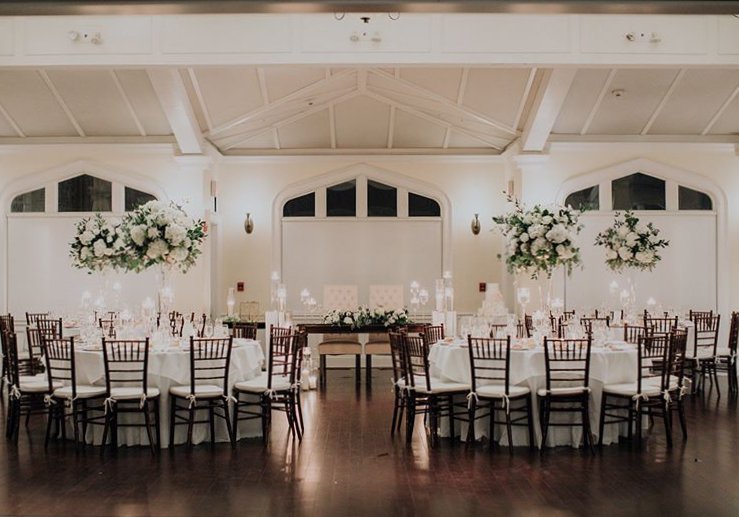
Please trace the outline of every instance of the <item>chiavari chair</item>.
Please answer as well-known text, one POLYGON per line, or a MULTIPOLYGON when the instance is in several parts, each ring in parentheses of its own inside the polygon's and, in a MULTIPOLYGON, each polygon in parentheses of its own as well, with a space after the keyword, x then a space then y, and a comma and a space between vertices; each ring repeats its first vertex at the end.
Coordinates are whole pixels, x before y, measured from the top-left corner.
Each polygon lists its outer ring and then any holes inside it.
POLYGON ((650 317, 645 310, 644 325, 645 327, 650 329, 650 332, 654 334, 668 334, 677 328, 678 324, 678 317, 650 317))
POLYGON ((594 326, 598 328, 606 328, 610 327, 610 322, 611 320, 609 316, 601 317, 594 316, 596 317, 584 317, 580 318, 580 324, 587 332, 592 334, 594 326))
POLYGON ((444 323, 439 325, 429 325, 425 328, 424 333, 426 337, 428 342, 432 345, 442 340, 446 337, 445 334, 444 323))
POLYGON ((526 337, 530 338, 533 334, 533 316, 525 313, 524 318, 524 322, 526 333, 526 337))
POLYGON ((591 349, 591 336, 584 339, 550 339, 545 337, 544 342, 546 377, 546 386, 537 390, 539 404, 542 439, 541 446, 543 450, 546 445, 549 426, 567 427, 582 426, 584 447, 589 447, 593 451, 593 439, 590 427, 589 410, 590 388, 589 384, 591 349), (568 414, 579 414, 581 422, 553 422, 549 419, 553 413, 568 414))
POLYGON ((231 331, 231 335, 235 338, 239 338, 252 340, 256 340, 257 334, 258 329, 256 324, 250 323, 234 322, 231 331))
POLYGON ((404 395, 405 383, 404 372, 402 344, 403 336, 402 332, 390 331, 389 335, 392 366, 392 376, 394 400, 392 421, 391 426, 391 436, 400 431, 405 410, 405 400, 404 395))
POLYGON ((273 410, 285 411, 291 435, 302 441, 302 430, 298 408, 300 364, 302 359, 303 341, 297 333, 273 336, 270 340, 269 352, 266 372, 255 379, 234 383, 233 395, 236 400, 233 410, 234 433, 237 434, 239 420, 261 419, 262 435, 264 443, 268 442, 271 426, 271 415, 273 410))
POLYGON ((111 434, 111 445, 113 449, 118 447, 118 427, 145 427, 152 453, 156 452, 160 447, 159 389, 147 385, 149 349, 149 339, 137 340, 109 340, 103 338, 102 343, 105 372, 106 393, 105 404, 105 425, 101 445, 105 447, 109 430, 111 434), (143 414, 144 423, 121 423, 118 419, 119 414, 143 414), (155 440, 151 419, 152 412, 154 420, 155 440))
POLYGON ((691 309, 689 311, 689 321, 693 321, 694 317, 710 317, 714 316, 713 310, 705 311, 699 311, 691 309))
POLYGON ((41 335, 41 331, 37 328, 33 328, 27 327, 26 331, 28 355, 27 360, 33 375, 41 374, 45 372, 43 352, 43 345, 41 335))
POLYGON ((642 417, 647 413, 650 417, 660 413, 664 420, 665 431, 669 444, 671 440, 671 428, 669 403, 663 395, 669 390, 669 371, 665 366, 669 361, 670 334, 642 335, 637 342, 637 381, 629 383, 606 384, 603 388, 599 428, 599 446, 602 446, 605 425, 625 423, 628 425, 628 438, 632 439, 634 426, 636 430, 637 444, 641 446, 642 432, 642 417))
POLYGON ((112 318, 108 319, 100 318, 98 320, 99 326, 104 336, 110 339, 115 339, 117 334, 116 329, 116 320, 112 318))
POLYGON ((47 446, 52 435, 51 431, 52 423, 56 424, 55 436, 61 435, 62 439, 66 439, 66 420, 71 417, 76 445, 80 440, 79 425, 82 424, 82 442, 86 434, 87 425, 91 423, 100 423, 101 417, 97 416, 91 416, 89 412, 104 412, 105 387, 82 384, 78 383, 76 378, 75 343, 74 337, 65 338, 57 337, 50 337, 42 332, 41 336, 44 350, 49 387, 52 393, 48 400, 48 416, 45 442, 47 446), (57 388, 58 383, 63 386, 57 388))
POLYGON ((626 324, 624 324, 624 331, 623 338, 625 342, 633 344, 637 344, 641 338, 651 336, 652 332, 651 327, 641 326, 637 326, 626 324))
POLYGON ((508 441, 509 453, 513 454, 513 443, 512 426, 525 426, 528 431, 530 449, 534 447, 534 439, 532 423, 532 404, 531 393, 528 387, 510 385, 510 336, 501 339, 491 338, 474 338, 468 335, 468 344, 471 378, 471 390, 469 395, 468 416, 469 423, 467 438, 468 443, 474 443, 475 439, 474 423, 476 419, 488 417, 490 424, 489 435, 491 445, 494 440, 494 424, 505 424, 508 441), (496 414, 500 410, 505 415, 503 420, 496 420, 496 414), (487 409, 487 413, 479 415, 475 412, 479 409, 487 409))
POLYGON ((454 410, 454 396, 467 396, 470 388, 469 384, 449 382, 431 376, 428 354, 428 340, 426 336, 416 336, 404 335, 402 341, 402 348, 405 366, 406 428, 406 444, 411 445, 416 415, 419 411, 428 414, 431 439, 431 445, 435 446, 438 441, 438 427, 440 418, 448 415, 451 440, 455 438, 454 423, 456 416, 454 410))
POLYGON ((14 325, 14 319, 12 315, 9 314, 5 315, 0 315, 0 344, 2 355, 2 371, 0 375, 0 390, 1 392, 8 380, 9 373, 7 344, 6 343, 5 334, 9 332, 15 332, 14 325))
POLYGON ((717 351, 716 358, 716 371, 727 371, 729 391, 732 394, 736 394, 738 390, 737 387, 737 345, 739 341, 739 312, 732 312, 728 343, 728 347, 717 351))
POLYGON ((234 444, 234 436, 229 412, 228 403, 230 397, 228 381, 233 338, 198 338, 190 337, 190 381, 188 385, 171 387, 169 391, 170 397, 170 413, 169 448, 174 447, 175 427, 179 425, 187 425, 187 444, 192 445, 193 428, 195 424, 209 423, 211 445, 215 445, 215 416, 225 420, 230 441, 234 444), (197 411, 208 411, 208 420, 196 420, 197 411), (219 413, 215 409, 219 409, 223 412, 219 413))
POLYGON ((720 323, 720 315, 694 315, 691 320, 694 325, 694 340, 686 354, 687 363, 692 383, 693 392, 704 390, 706 376, 710 378, 711 386, 715 384, 718 396, 720 395, 716 365, 716 356, 720 323))
POLYGON ((49 319, 51 313, 47 312, 37 313, 32 313, 26 312, 26 320, 27 326, 36 326, 38 319, 49 319))
MULTIPOLYGON (((668 386, 670 418, 673 412, 677 412, 683 436, 683 440, 687 440, 688 435, 687 430, 687 424, 684 410, 683 397, 688 391, 684 383, 684 377, 686 365, 686 353, 688 345, 687 332, 685 329, 677 329, 670 334, 670 344, 669 357, 666 370, 669 375, 668 380, 668 386)), ((672 444, 671 433, 668 439, 668 445, 672 444)))
POLYGON ((61 317, 57 319, 43 318, 36 318, 35 326, 43 337, 52 338, 63 338, 63 326, 61 317))
MULTIPOLYGON (((45 398, 51 393, 49 383, 45 376, 36 375, 34 370, 29 368, 29 364, 24 362, 19 358, 16 332, 5 332, 3 339, 6 344, 8 371, 8 383, 9 387, 8 408, 6 428, 6 438, 11 439, 17 439, 19 431, 21 417, 25 416, 25 424, 28 428, 30 416, 34 414, 46 414, 45 398)), ((53 387, 61 387, 60 382, 53 387)))
POLYGON ((10 314, 0 314, 0 332, 15 332, 14 317, 10 314))

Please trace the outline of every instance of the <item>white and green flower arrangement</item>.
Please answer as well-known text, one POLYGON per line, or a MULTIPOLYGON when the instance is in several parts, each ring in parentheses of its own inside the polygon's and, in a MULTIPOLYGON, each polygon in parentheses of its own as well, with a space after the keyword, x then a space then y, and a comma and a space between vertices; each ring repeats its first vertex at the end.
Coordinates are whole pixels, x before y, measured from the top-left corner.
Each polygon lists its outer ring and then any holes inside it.
POLYGON ((505 261, 509 272, 519 274, 526 274, 535 280, 542 274, 549 278, 557 267, 564 267, 568 274, 581 263, 580 251, 574 242, 574 238, 582 230, 582 225, 578 223, 580 212, 568 206, 556 206, 546 207, 538 204, 527 210, 520 201, 509 196, 508 201, 514 204, 513 211, 503 215, 492 218, 506 239, 505 261))
POLYGON ((204 221, 191 219, 177 204, 153 200, 142 205, 126 215, 121 222, 106 219, 99 213, 78 222, 74 238, 70 245, 70 253, 74 267, 87 269, 89 273, 112 269, 140 272, 152 266, 161 265, 185 272, 196 263, 207 233, 204 221))
POLYGON ((614 224, 598 234, 594 243, 605 248, 607 267, 616 272, 621 272, 625 269, 632 268, 644 271, 652 271, 661 258, 659 251, 668 247, 670 241, 663 239, 659 236, 660 232, 652 223, 643 223, 630 211, 616 213, 614 224))
POLYGON ((340 310, 334 309, 325 314, 322 322, 332 325, 346 327, 350 329, 358 329, 369 326, 381 326, 388 327, 401 326, 411 322, 406 309, 402 308, 391 310, 387 310, 381 307, 371 309, 359 306, 356 310, 340 310))

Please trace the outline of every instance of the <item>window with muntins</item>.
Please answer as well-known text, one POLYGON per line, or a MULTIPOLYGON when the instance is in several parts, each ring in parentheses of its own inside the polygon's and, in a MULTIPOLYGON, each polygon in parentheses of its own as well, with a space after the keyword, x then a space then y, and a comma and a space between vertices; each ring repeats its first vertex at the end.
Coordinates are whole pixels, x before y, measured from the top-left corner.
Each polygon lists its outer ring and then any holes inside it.
POLYGON ((58 212, 108 212, 112 211, 112 183, 108 181, 85 174, 59 182, 58 187, 58 212))
POLYGON ((11 203, 11 213, 32 213, 45 212, 45 188, 35 190, 15 196, 11 203))

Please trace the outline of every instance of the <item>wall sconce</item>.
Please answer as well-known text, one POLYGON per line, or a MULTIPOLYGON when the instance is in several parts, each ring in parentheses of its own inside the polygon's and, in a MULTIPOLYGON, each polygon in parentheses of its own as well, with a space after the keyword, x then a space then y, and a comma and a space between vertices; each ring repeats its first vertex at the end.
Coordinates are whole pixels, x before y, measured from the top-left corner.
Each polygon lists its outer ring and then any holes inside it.
POLYGON ((245 233, 250 234, 253 232, 254 228, 254 223, 249 212, 248 214, 247 212, 244 224, 245 233))
POLYGON ((480 233, 481 229, 481 224, 479 218, 479 214, 475 213, 473 219, 471 223, 471 230, 473 234, 473 235, 477 235, 480 233))

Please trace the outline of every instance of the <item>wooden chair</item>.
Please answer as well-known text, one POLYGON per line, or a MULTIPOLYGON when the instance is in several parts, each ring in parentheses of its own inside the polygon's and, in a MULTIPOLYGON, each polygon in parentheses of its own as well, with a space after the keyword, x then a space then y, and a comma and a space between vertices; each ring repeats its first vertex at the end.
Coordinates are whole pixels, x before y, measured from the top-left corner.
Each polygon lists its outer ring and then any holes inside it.
POLYGON ((671 444, 671 433, 670 410, 664 395, 669 389, 669 373, 665 367, 669 362, 670 335, 666 334, 640 336, 638 343, 637 381, 630 383, 607 384, 603 387, 599 429, 599 446, 602 446, 605 425, 628 423, 628 438, 632 439, 634 426, 636 428, 637 444, 641 447, 642 431, 642 417, 647 413, 650 417, 660 413, 663 418, 668 444, 671 444))
POLYGON ((524 324, 526 332, 526 337, 530 338, 533 334, 533 319, 532 315, 524 314, 524 324))
POLYGON ((190 381, 189 385, 171 387, 169 391, 170 395, 170 414, 169 447, 174 447, 175 427, 179 425, 187 425, 187 443, 191 445, 194 424, 210 423, 210 433, 211 445, 215 445, 215 416, 225 420, 230 441, 234 444, 234 438, 228 405, 229 395, 228 379, 233 338, 198 338, 190 337, 190 381), (197 411, 208 411, 208 420, 196 420, 197 411), (220 409, 222 413, 218 413, 215 409, 220 409))
POLYGON ((262 435, 264 443, 268 442, 271 425, 271 415, 273 410, 285 411, 291 435, 296 436, 302 441, 302 426, 299 414, 299 379, 303 345, 297 333, 272 336, 270 340, 267 369, 265 373, 253 379, 236 383, 233 388, 233 396, 235 400, 233 411, 234 434, 237 436, 239 420, 261 419, 262 435))
POLYGON ((63 326, 61 317, 57 319, 41 318, 37 318, 35 324, 35 326, 42 336, 50 338, 63 338, 63 326))
POLYGON ((429 345, 429 346, 434 344, 444 339, 445 335, 444 323, 439 325, 429 325, 425 328, 424 333, 425 336, 429 345))
POLYGON ((156 453, 161 446, 159 409, 160 391, 155 387, 149 387, 147 383, 148 373, 149 339, 137 340, 107 340, 103 338, 102 343, 105 371, 106 392, 105 407, 105 424, 101 445, 105 448, 108 432, 111 431, 111 446, 117 449, 118 427, 145 427, 152 453, 156 453), (118 414, 141 413, 145 423, 119 423, 118 414), (153 412, 156 440, 152 431, 151 413, 153 412))
POLYGON ((116 339, 116 320, 112 318, 109 319, 99 318, 99 326, 104 336, 110 339, 116 339))
POLYGON ((623 338, 625 342, 635 344, 639 343, 640 339, 644 337, 648 337, 652 335, 652 331, 651 327, 641 326, 636 326, 626 324, 623 326, 624 330, 623 338))
POLYGON ((234 322, 231 331, 231 335, 235 338, 248 339, 252 340, 256 340, 257 334, 258 329, 256 324, 250 323, 234 322))
POLYGON ((645 314, 644 323, 644 327, 649 328, 652 334, 669 334, 678 327, 678 317, 652 317, 645 314))
POLYGON ((66 439, 66 420, 71 417, 73 428, 75 445, 80 442, 80 423, 82 427, 81 435, 83 443, 86 433, 87 425, 91 423, 100 423, 104 416, 90 416, 91 411, 104 413, 104 400, 106 393, 106 387, 81 384, 77 383, 75 363, 75 342, 74 337, 64 338, 51 336, 41 333, 50 391, 53 387, 52 396, 48 399, 48 418, 45 442, 47 446, 52 434, 52 423, 56 424, 55 438, 61 435, 62 439, 66 439))
MULTIPOLYGON (((687 430, 687 425, 684 408, 683 399, 688 390, 684 384, 684 377, 686 364, 687 338, 687 331, 683 329, 677 329, 670 334, 670 342, 669 357, 666 371, 669 375, 669 382, 668 386, 670 418, 673 412, 677 412, 683 436, 683 440, 687 440, 688 435, 687 430)), ((671 443, 671 435, 668 441, 669 446, 671 443)))
POLYGON ((717 350, 715 370, 727 372, 729 390, 730 394, 735 395, 739 391, 737 387, 737 345, 739 341, 739 312, 732 312, 730 328, 728 340, 728 345, 726 349, 717 350))
POLYGON ((591 349, 591 337, 584 339, 550 339, 545 336, 544 343, 546 378, 546 386, 537 391, 539 406, 541 431, 542 435, 541 448, 545 449, 549 426, 571 427, 582 426, 584 447, 589 447, 594 452, 592 435, 590 427, 589 410, 590 389, 589 384, 591 349), (550 422, 551 413, 578 413, 582 422, 550 422))
POLYGON ((2 356, 2 371, 0 375, 0 390, 1 392, 8 380, 9 373, 7 345, 5 341, 5 334, 9 332, 15 332, 14 323, 14 319, 12 315, 9 314, 5 315, 0 315, 0 341, 2 356))
POLYGON ((26 312, 26 320, 27 326, 36 326, 38 319, 49 319, 51 313, 47 312, 37 313, 32 313, 26 312))
MULTIPOLYGON (((5 332, 4 340, 8 367, 8 382, 9 390, 6 435, 7 439, 17 439, 19 431, 21 417, 25 416, 25 424, 27 428, 32 414, 46 414, 45 399, 51 392, 50 387, 45 375, 37 375, 33 369, 28 370, 29 364, 22 361, 19 357, 17 343, 17 335, 13 332, 5 332)), ((61 387, 60 382, 53 387, 61 387)))
MULTIPOLYGON (((361 383, 361 357, 363 353, 363 348, 357 333, 333 333, 324 335, 318 346, 320 373, 320 385, 322 389, 326 389, 327 371, 327 356, 353 355, 355 359, 355 387, 359 387, 361 383)), ((324 290, 324 308, 328 310, 354 310, 358 304, 358 290, 356 285, 325 285, 324 290)))
POLYGON ((391 427, 391 436, 400 431, 405 411, 405 399, 404 395, 405 385, 403 374, 402 356, 403 352, 402 347, 403 333, 392 331, 389 334, 393 376, 392 376, 394 400, 391 427))
POLYGON ((408 446, 412 443, 412 439, 416 415, 419 410, 427 414, 432 446, 438 444, 438 427, 440 418, 448 415, 450 427, 450 435, 453 441, 455 436, 454 427, 455 414, 454 407, 454 396, 467 396, 470 389, 470 384, 450 382, 435 378, 430 375, 428 353, 428 340, 423 336, 414 336, 404 335, 402 341, 403 358, 406 407, 406 442, 408 446))
POLYGON ((716 355, 718 343, 718 337, 720 326, 720 315, 696 315, 692 319, 694 326, 694 341, 691 348, 686 354, 687 364, 692 382, 692 388, 693 392, 703 391, 705 384, 705 377, 709 377, 712 388, 715 382, 717 394, 720 398, 720 388, 718 382, 716 363, 716 355))
POLYGON ((600 326, 605 328, 610 327, 610 321, 611 321, 609 316, 601 317, 584 317, 580 318, 580 323, 582 327, 587 331, 585 332, 592 334, 593 326, 600 326))
POLYGON ((468 443, 474 443, 475 439, 474 423, 476 419, 488 417, 490 422, 489 436, 491 445, 494 441, 494 424, 505 424, 508 440, 509 453, 513 454, 513 443, 512 426, 525 426, 528 431, 530 449, 534 447, 531 390, 527 387, 510 385, 510 336, 501 339, 489 338, 474 338, 468 335, 468 344, 471 378, 471 390, 469 395, 468 418, 469 423, 467 438, 468 443), (505 416, 503 420, 496 420, 496 411, 502 411, 505 416), (488 413, 481 415, 475 414, 478 409, 487 409, 488 413))

